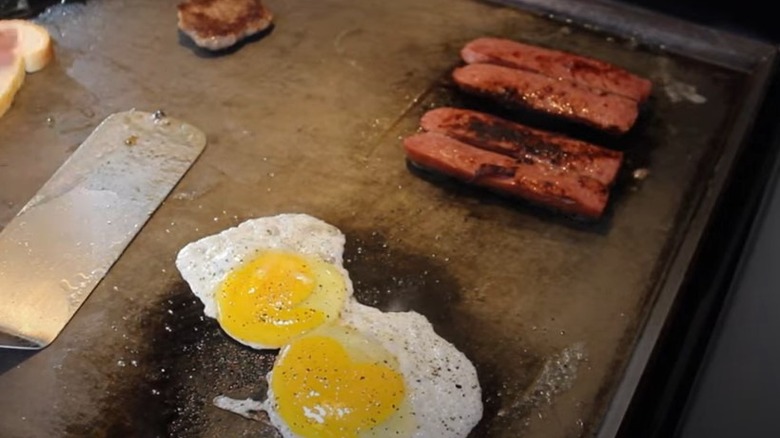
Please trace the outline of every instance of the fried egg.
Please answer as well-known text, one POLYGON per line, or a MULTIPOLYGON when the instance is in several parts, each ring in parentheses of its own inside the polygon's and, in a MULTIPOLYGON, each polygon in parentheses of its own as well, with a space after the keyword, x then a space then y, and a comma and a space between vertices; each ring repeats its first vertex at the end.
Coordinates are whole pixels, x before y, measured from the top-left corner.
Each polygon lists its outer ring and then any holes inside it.
POLYGON ((217 320, 224 331, 239 342, 258 349, 281 349, 268 376, 268 391, 265 401, 235 400, 221 395, 213 400, 217 406, 257 420, 257 410, 267 412, 270 423, 285 437, 375 438, 391 436, 410 437, 466 437, 482 416, 481 391, 475 367, 454 345, 437 335, 426 318, 415 312, 385 312, 360 304, 352 298, 353 286, 343 264, 344 235, 336 228, 318 219, 303 214, 287 214, 246 221, 238 226, 189 244, 179 252, 176 264, 183 277, 204 305, 204 314, 217 320))
POLYGON ((294 340, 282 349, 268 377, 268 397, 259 407, 268 413, 271 422, 285 438, 304 437, 466 437, 482 416, 481 390, 473 364, 456 347, 437 335, 425 317, 415 312, 382 312, 374 308, 351 302, 340 323, 322 326, 294 340))
POLYGON ((189 244, 178 253, 176 266, 194 293, 203 302, 205 315, 216 319, 227 334, 241 343, 256 349, 278 349, 297 337, 338 319, 353 290, 352 284, 343 266, 344 235, 335 227, 320 220, 304 214, 283 214, 276 216, 249 220, 237 226, 189 244))

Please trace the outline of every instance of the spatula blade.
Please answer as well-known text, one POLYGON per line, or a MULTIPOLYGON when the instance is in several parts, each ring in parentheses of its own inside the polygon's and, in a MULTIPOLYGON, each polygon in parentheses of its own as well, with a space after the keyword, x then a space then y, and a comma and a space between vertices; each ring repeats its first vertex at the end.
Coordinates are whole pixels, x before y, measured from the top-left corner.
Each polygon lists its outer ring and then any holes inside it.
POLYGON ((154 114, 134 110, 112 115, 105 119, 6 227, 0 233, 0 347, 23 349, 40 349, 50 344, 57 336, 154 212, 201 153, 206 143, 206 136, 195 127, 165 116, 158 112, 154 114))

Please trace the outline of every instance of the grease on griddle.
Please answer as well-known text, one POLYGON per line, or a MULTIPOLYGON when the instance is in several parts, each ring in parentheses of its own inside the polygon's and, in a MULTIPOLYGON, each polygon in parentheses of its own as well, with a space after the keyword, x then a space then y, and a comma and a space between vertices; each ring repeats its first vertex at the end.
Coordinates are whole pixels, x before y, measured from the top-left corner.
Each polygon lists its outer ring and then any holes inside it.
POLYGON ((482 436, 521 436, 534 420, 543 418, 548 408, 553 405, 557 397, 571 388, 578 377, 581 366, 588 360, 584 345, 580 343, 575 343, 559 351, 543 356, 533 357, 531 362, 513 361, 512 366, 523 367, 535 374, 521 380, 507 380, 500 384, 495 394, 487 396, 497 397, 498 409, 493 419, 481 429, 482 436))

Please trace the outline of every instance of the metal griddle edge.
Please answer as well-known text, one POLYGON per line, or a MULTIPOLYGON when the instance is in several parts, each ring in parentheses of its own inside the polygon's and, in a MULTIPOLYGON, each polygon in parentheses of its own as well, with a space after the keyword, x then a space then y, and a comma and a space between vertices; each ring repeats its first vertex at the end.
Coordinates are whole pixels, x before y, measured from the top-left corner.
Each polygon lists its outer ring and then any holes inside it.
POLYGON ((707 350, 716 340, 719 321, 723 314, 728 311, 741 265, 749 254, 752 230, 763 220, 767 199, 780 174, 780 135, 776 115, 780 109, 780 82, 776 76, 757 122, 757 128, 749 143, 749 151, 739 158, 728 188, 719 201, 684 286, 689 291, 675 306, 641 381, 620 428, 620 436, 641 437, 672 437, 691 400, 691 394, 701 369, 707 362, 707 350))
MULTIPOLYGON (((707 382, 702 381, 705 369, 714 365, 711 353, 722 341, 723 331, 732 329, 724 319, 733 309, 736 300, 746 292, 742 290, 740 277, 753 256, 757 239, 763 238, 760 232, 761 224, 766 221, 773 193, 780 184, 780 127, 777 116, 780 111, 780 77, 775 70, 749 140, 735 164, 733 173, 708 225, 695 261, 684 286, 689 292, 678 303, 666 326, 620 427, 619 436, 642 438, 653 437, 689 436, 692 410, 704 405, 697 393, 707 382)), ((673 2, 658 2, 648 6, 645 1, 625 0, 626 3, 634 3, 690 19, 695 18, 704 24, 718 23, 717 27, 745 35, 757 35, 777 46, 780 34, 765 25, 759 9, 727 20, 728 6, 713 6, 703 10, 695 1, 673 2)), ((705 416, 696 420, 700 426, 709 422, 733 425, 733 429, 723 430, 721 437, 731 430, 745 427, 736 423, 749 420, 744 415, 725 419, 714 419, 705 416)), ((750 431, 769 430, 769 425, 757 414, 749 417, 753 422, 750 431)), ((756 388, 743 388, 745 394, 764 393, 756 388)), ((745 346, 744 351, 754 351, 758 346, 745 346)), ((767 355, 758 354, 751 360, 760 360, 767 355)), ((767 381, 776 381, 778 377, 764 376, 767 381)))

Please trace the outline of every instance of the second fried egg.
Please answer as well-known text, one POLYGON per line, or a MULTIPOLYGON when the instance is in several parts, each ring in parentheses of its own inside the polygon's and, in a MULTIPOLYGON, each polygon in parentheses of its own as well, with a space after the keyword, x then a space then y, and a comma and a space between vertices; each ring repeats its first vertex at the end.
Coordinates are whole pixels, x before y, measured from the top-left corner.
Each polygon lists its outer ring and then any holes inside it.
POLYGON ((276 349, 328 322, 336 321, 354 290, 343 265, 344 235, 336 228, 316 218, 303 214, 283 214, 277 216, 253 219, 215 235, 209 236, 185 246, 177 256, 176 265, 196 296, 203 302, 205 315, 217 319, 224 332, 240 342, 256 349, 276 349))

